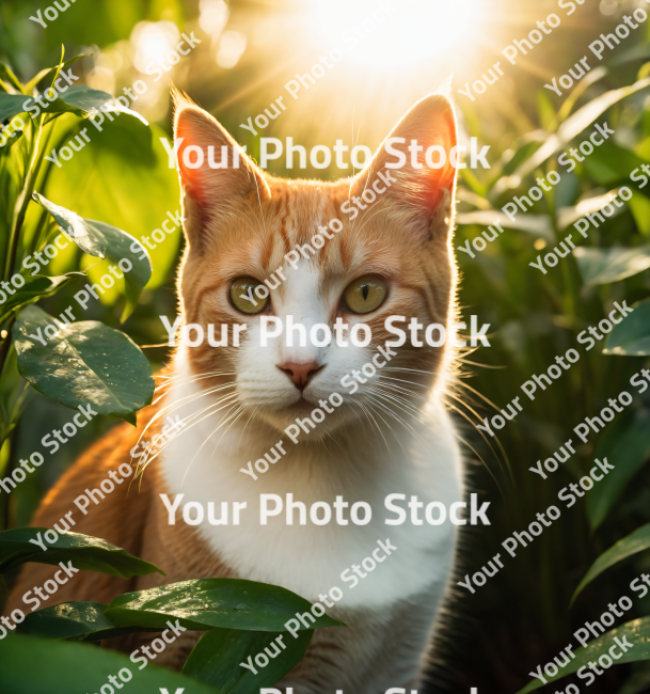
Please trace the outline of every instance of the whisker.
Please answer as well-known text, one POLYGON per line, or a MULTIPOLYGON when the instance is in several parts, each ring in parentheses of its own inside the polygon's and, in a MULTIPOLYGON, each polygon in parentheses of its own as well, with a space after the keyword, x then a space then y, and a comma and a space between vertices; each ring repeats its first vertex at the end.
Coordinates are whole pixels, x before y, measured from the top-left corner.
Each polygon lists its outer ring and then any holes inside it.
POLYGON ((162 383, 155 388, 155 391, 159 391, 171 386, 176 386, 185 384, 189 382, 194 382, 217 376, 237 376, 236 372, 213 371, 215 372, 207 372, 195 375, 189 375, 170 377, 168 378, 162 383))
MULTIPOLYGON (((393 429, 390 425, 384 418, 379 411, 377 414, 392 433, 394 438, 397 442, 400 447, 404 451, 403 447, 399 438, 393 429)), ((369 403, 369 407, 378 408, 382 409, 386 412, 386 408, 382 407, 381 403, 376 401, 373 396, 369 396, 371 403, 369 403)), ((383 436, 386 445, 386 449, 390 454, 390 447, 388 443, 383 436)))
MULTIPOLYGON (((188 473, 194 461, 199 453, 217 431, 228 422, 231 417, 235 417, 245 410, 238 403, 233 404, 230 408, 220 423, 209 435, 203 442, 190 461, 184 474, 183 479, 181 484, 184 484, 188 473)), ((203 417, 197 424, 201 422, 217 412, 210 412, 203 417)))
MULTIPOLYGON (((417 438, 423 441, 421 437, 413 428, 408 422, 404 421, 401 417, 388 406, 384 406, 384 409, 395 419, 406 428, 417 438)), ((384 400, 388 402, 394 402, 390 397, 384 394, 379 393, 375 392, 374 397, 384 400)), ((409 412, 400 407, 405 413, 405 414, 410 415, 409 412)))
MULTIPOLYGON (((217 409, 209 414, 212 414, 232 405, 221 406, 224 401, 237 397, 237 393, 233 393, 222 397, 215 403, 211 403, 186 419, 187 422, 183 428, 181 435, 201 422, 206 417, 200 418, 204 413, 209 410, 216 407, 217 409)), ((141 475, 149 464, 158 457, 165 448, 168 442, 174 439, 170 439, 164 442, 162 446, 158 449, 154 455, 146 457, 144 461, 140 461, 135 475, 141 475)))

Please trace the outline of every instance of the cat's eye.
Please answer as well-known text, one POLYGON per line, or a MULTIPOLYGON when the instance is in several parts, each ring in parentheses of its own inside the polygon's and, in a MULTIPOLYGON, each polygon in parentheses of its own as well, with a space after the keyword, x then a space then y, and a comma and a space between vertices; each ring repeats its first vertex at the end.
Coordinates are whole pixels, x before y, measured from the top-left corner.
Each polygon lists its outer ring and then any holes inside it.
POLYGON ((231 302, 236 309, 242 313, 247 314, 258 314, 266 310, 269 304, 268 289, 264 284, 251 277, 243 277, 235 279, 231 286, 230 291, 230 298, 231 302), (259 286, 264 289, 258 290, 259 286))
POLYGON ((366 314, 376 310, 382 305, 387 295, 387 287, 384 281, 379 277, 372 275, 366 275, 355 280, 349 284, 344 293, 343 297, 346 304, 350 311, 357 314, 366 314))

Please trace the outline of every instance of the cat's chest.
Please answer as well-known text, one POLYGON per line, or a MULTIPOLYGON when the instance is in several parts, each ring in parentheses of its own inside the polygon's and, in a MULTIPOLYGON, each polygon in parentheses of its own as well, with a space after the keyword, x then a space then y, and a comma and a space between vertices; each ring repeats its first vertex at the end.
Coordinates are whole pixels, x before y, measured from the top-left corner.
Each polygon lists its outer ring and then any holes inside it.
MULTIPOLYGON (((207 439, 210 432, 198 425, 167 444, 159 462, 169 504, 179 503, 173 515, 176 523, 191 523, 214 554, 241 578, 281 585, 312 601, 337 586, 344 592, 345 608, 385 606, 421 592, 436 582, 445 585, 451 565, 455 535, 452 525, 413 525, 407 504, 413 495, 425 503, 434 499, 448 506, 462 497, 459 454, 447 417, 438 429, 425 432, 426 439, 381 453, 377 444, 361 435, 345 449, 331 450, 321 446, 304 449, 296 445, 256 480, 240 471, 267 446, 242 443, 242 432, 232 430, 216 444, 207 439), (395 494, 404 494, 404 501, 396 502, 406 510, 406 521, 396 526, 385 521, 396 519, 397 513, 389 511, 387 498, 395 494)), ((153 502, 165 506, 163 518, 173 517, 160 497, 153 502)))

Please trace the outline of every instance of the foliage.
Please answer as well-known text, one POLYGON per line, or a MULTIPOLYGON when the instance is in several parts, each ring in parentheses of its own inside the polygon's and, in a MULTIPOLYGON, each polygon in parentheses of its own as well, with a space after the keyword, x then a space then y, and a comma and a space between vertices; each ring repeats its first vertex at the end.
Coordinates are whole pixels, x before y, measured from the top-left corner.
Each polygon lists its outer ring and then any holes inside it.
MULTIPOLYGON (((521 547, 509 573, 503 571, 475 596, 463 596, 462 613, 490 615, 464 641, 464 648, 480 654, 473 663, 472 674, 461 679, 466 685, 505 688, 491 661, 501 658, 518 674, 506 679, 512 691, 530 679, 530 672, 549 661, 572 640, 572 633, 586 621, 594 622, 610 604, 629 594, 629 580, 648 568, 647 528, 650 517, 647 488, 650 472, 650 399, 647 391, 632 387, 629 380, 647 364, 649 338, 647 189, 630 178, 633 171, 647 162, 650 122, 644 110, 649 85, 642 69, 636 82, 629 69, 599 69, 597 75, 589 74, 555 107, 541 90, 538 113, 527 107, 525 116, 537 120, 534 140, 511 126, 498 167, 487 176, 463 175, 456 248, 481 235, 478 214, 491 224, 504 206, 556 171, 562 179, 525 213, 518 209, 516 222, 475 257, 458 253, 464 279, 461 301, 470 305, 479 300, 502 331, 498 347, 480 355, 489 366, 509 365, 506 379, 501 371, 474 369, 473 388, 501 408, 519 394, 524 410, 517 423, 498 435, 504 452, 497 456, 472 432, 467 437, 482 453, 504 492, 490 543, 479 547, 463 573, 478 569, 503 547, 499 543, 535 520, 535 513, 554 503, 562 509, 562 517, 529 547, 521 547), (569 173, 558 157, 588 138, 596 124, 607 124, 617 133, 624 128, 631 136, 625 148, 617 138, 598 147, 569 173), (624 389, 634 397, 634 404, 598 433, 591 430, 586 444, 576 437, 574 426, 600 413, 624 389), (586 475, 596 460, 606 458, 615 469, 567 511, 558 498, 560 491, 586 475), (519 385, 548 370, 570 347, 579 351, 579 363, 527 399, 519 385), (583 216, 601 210, 624 185, 633 191, 631 200, 602 224, 590 224, 584 236, 574 224, 583 216), (578 452, 545 479, 529 471, 536 461, 548 459, 565 442, 572 439, 578 452), (624 300, 635 312, 612 329, 602 322, 624 300), (524 641, 516 659, 503 655, 517 639, 524 641), (586 347, 585 330, 602 326, 591 347, 586 347), (560 244, 571 234, 575 250, 565 254, 560 244), (609 89, 604 85, 631 78, 630 86, 609 89), (544 272, 530 265, 551 258, 544 272), (607 569, 613 573, 608 584, 599 576, 607 569), (536 226, 552 234, 529 233, 536 226)), ((550 682, 576 672, 580 666, 605 654, 615 636, 625 634, 638 645, 599 680, 598 691, 615 691, 625 679, 623 664, 640 661, 629 683, 637 681, 650 657, 647 649, 649 602, 635 599, 634 613, 640 617, 594 640, 550 682)), ((462 108, 472 135, 493 143, 473 106, 462 108)), ((543 686, 536 678, 520 694, 543 686)), ((482 471, 474 477, 489 485, 482 471)), ((482 407, 479 416, 491 416, 490 410, 482 407)), ((459 655, 453 654, 450 662, 460 665, 459 655)))
MULTIPOLYGON (((51 260, 69 245, 55 241, 60 232, 84 253, 107 261, 103 272, 92 276, 110 289, 121 278, 125 296, 120 321, 127 321, 152 275, 152 266, 145 246, 127 233, 104 222, 87 219, 47 199, 35 189, 47 181, 53 163, 44 166, 48 144, 56 132, 57 120, 66 114, 85 119, 106 111, 124 111, 141 120, 137 114, 115 105, 109 94, 83 86, 71 87, 50 102, 47 111, 24 123, 25 103, 38 83, 50 78, 52 87, 66 64, 62 59, 57 67, 44 70, 28 84, 22 84, 6 65, 0 66, 0 120, 11 121, 0 133, 5 147, 0 148, 0 185, 4 196, 5 214, 0 216, 0 244, 4 244, 0 357, 0 446, 9 441, 28 403, 28 386, 68 408, 90 407, 99 414, 116 416, 136 425, 136 412, 152 400, 154 383, 149 362, 129 336, 99 321, 74 321, 71 307, 55 318, 33 303, 53 296, 67 285, 85 277, 85 273, 45 274, 48 261, 30 275, 34 257, 49 250, 51 260)), ((43 668, 0 667, 0 685, 10 691, 34 691, 44 686, 43 673, 56 679, 55 690, 72 692, 100 686, 129 661, 111 652, 89 651, 83 645, 45 644, 37 637, 70 641, 95 641, 136 632, 162 631, 171 618, 189 630, 209 631, 215 635, 200 639, 186 666, 192 679, 150 667, 139 678, 141 687, 177 686, 188 692, 245 691, 251 683, 239 665, 242 649, 250 653, 286 632, 285 623, 299 611, 309 610, 311 603, 280 587, 231 579, 201 579, 120 596, 109 605, 71 602, 32 612, 16 629, 25 636, 8 635, 0 647, 3 656, 17 663, 37 657, 43 668), (217 690, 197 684, 198 680, 217 686, 217 690)), ((0 574, 10 572, 28 561, 55 565, 69 560, 76 569, 98 571, 127 579, 161 570, 100 539, 72 533, 60 534, 42 550, 46 528, 19 528, 0 532, 0 574)), ((286 647, 260 680, 274 686, 302 658, 314 631, 310 629, 286 642, 286 647)), ((325 615, 316 619, 314 628, 341 624, 325 615)), ((156 165, 160 159, 146 147, 140 150, 156 165)), ((86 305, 91 299, 86 284, 82 298, 86 305)), ((108 296, 111 304, 117 303, 117 295, 108 296)))
MULTIPOLYGON (((255 679, 256 687, 274 685, 300 661, 316 628, 338 626, 342 624, 326 615, 316 618, 311 629, 301 628, 297 638, 289 637, 284 624, 299 612, 309 611, 311 603, 281 587, 237 579, 215 578, 181 582, 119 596, 108 605, 88 602, 70 602, 34 611, 22 620, 16 619, 16 632, 30 638, 1 634, 0 654, 19 663, 26 655, 39 653, 43 647, 40 638, 92 642, 138 632, 161 632, 171 621, 179 628, 206 632, 189 655, 184 671, 191 679, 174 675, 175 679, 189 691, 248 692, 253 683, 239 663, 250 655, 260 652, 279 636, 287 636, 285 647, 260 679, 255 679), (198 687, 196 680, 217 688, 198 687)), ((101 539, 73 533, 58 536, 50 542, 44 528, 22 528, 0 532, 0 585, 4 585, 1 575, 27 562, 53 564, 68 562, 76 569, 97 571, 125 578, 163 572, 155 566, 135 557, 101 539), (47 542, 43 551, 44 535, 47 542)), ((100 655, 88 653, 83 646, 73 648, 57 645, 50 648, 60 656, 51 666, 48 675, 65 683, 69 691, 81 691, 115 674, 130 660, 100 650, 100 655), (90 658, 93 667, 87 678, 74 667, 75 682, 67 680, 70 658, 81 661, 90 658), (116 668, 107 674, 107 667, 116 668)), ((0 682, 11 691, 33 691, 41 685, 42 668, 19 669, 2 667, 0 671, 0 682)), ((138 674, 139 686, 146 687, 161 680, 162 674, 155 668, 145 676, 138 674)))
MULTIPOLYGON (((475 102, 456 96, 462 128, 490 148, 490 171, 461 171, 455 248, 473 240, 497 218, 505 231, 474 258, 456 252, 462 276, 459 302, 493 325, 492 349, 479 351, 472 359, 490 368, 467 364, 472 388, 500 408, 519 396, 525 411, 488 445, 468 422, 461 435, 486 463, 471 467, 469 485, 490 493, 492 526, 464 535, 460 556, 462 573, 474 573, 502 549, 501 542, 557 501, 559 491, 586 475, 595 458, 607 458, 616 468, 529 546, 520 550, 517 559, 472 596, 457 589, 439 644, 428 692, 533 690, 539 683, 528 674, 571 642, 576 629, 599 618, 608 604, 629 593, 629 581, 650 568, 650 552, 642 539, 650 522, 650 391, 638 393, 629 386, 630 377, 648 365, 650 334, 648 248, 650 241, 650 188, 630 183, 631 170, 650 162, 650 112, 648 108, 647 27, 597 65, 562 98, 542 88, 549 75, 561 75, 582 56, 597 33, 613 31, 613 18, 598 17, 598 7, 617 3, 584 3, 576 21, 536 45, 528 69, 509 70, 517 83, 502 78, 475 102), (634 395, 634 404, 583 445, 572 429, 587 417, 594 417, 624 388, 634 395), (531 400, 523 396, 519 385, 546 370, 571 347, 580 351, 580 361, 531 400), (500 209, 552 171, 559 171, 562 181, 513 222, 500 209), (557 160, 605 121, 617 134, 568 172, 557 160), (573 222, 605 205, 623 184, 631 187, 632 198, 585 238, 574 231, 573 222), (583 331, 600 323, 623 300, 636 311, 588 350, 576 340, 583 331), (573 437, 578 452, 545 480, 528 470, 573 437), (577 249, 544 273, 530 266, 572 234, 577 249)), ((135 234, 156 227, 179 196, 174 172, 165 171, 166 155, 157 143, 164 130, 122 115, 58 172, 55 166, 34 189, 86 219, 102 219, 135 234)), ((65 13, 38 41, 24 41, 18 32, 0 30, 3 45, 27 75, 37 71, 62 40, 103 47, 123 44, 138 21, 169 18, 179 26, 195 4, 176 1, 97 0, 92 10, 65 13)), ((238 128, 245 115, 259 113, 280 93, 284 72, 265 91, 258 81, 260 65, 246 64, 213 79, 194 67, 181 83, 200 104, 213 112, 252 153, 260 152, 258 141, 238 128)), ((277 138, 287 134, 306 144, 342 134, 323 125, 332 121, 349 129, 348 112, 358 113, 372 89, 360 80, 337 81, 336 93, 313 89, 293 105, 292 132, 284 131, 280 118, 263 133, 277 138), (323 96, 318 111, 307 98, 323 96)), ((168 272, 177 262, 178 238, 150 252, 154 274, 124 329, 137 345, 161 340, 158 315, 173 312, 174 296, 168 272)), ((42 296, 41 305, 57 316, 68 305, 81 268, 96 282, 107 267, 91 258, 62 254, 50 266, 48 275, 23 288, 26 302, 42 296)), ((381 99, 368 104, 364 125, 378 123, 367 143, 376 144, 392 124, 386 122, 426 92, 435 80, 429 74, 395 78, 386 72, 380 84, 381 99)), ((109 420, 99 418, 60 458, 51 461, 13 496, 12 522, 25 523, 46 489, 74 459, 75 452, 100 433, 109 420)), ((588 691, 639 694, 650 687, 647 664, 641 663, 612 666, 588 691)), ((241 639, 267 639, 271 633, 215 630, 207 631, 199 645, 215 654, 253 652, 241 639)), ((496 49, 531 30, 541 4, 512 1, 503 44, 491 34, 489 44, 496 49)), ((647 627, 650 601, 635 599, 634 609, 610 633, 590 644, 584 657, 596 657, 617 629, 631 630, 633 640, 647 627)), ((7 412, 25 407, 25 384, 17 375, 16 353, 7 354, 5 370, 16 377, 0 381, 0 399, 7 412)), ((115 328, 125 307, 121 286, 90 306, 87 317, 115 328)), ((102 624, 103 607, 92 604, 66 609, 67 628, 78 630, 102 624)), ((78 115, 65 112, 52 124, 57 147, 77 132, 78 115)), ((492 416, 492 408, 471 398, 461 386, 459 407, 468 418, 492 416)), ((54 422, 61 409, 37 395, 31 403, 34 422, 54 422)), ((6 26, 21 12, 36 12, 37 2, 18 0, 2 5, 6 26)), ((78 644, 56 644, 56 655, 73 671, 78 644)), ((30 128, 4 148, 24 154, 30 128)), ((30 202, 27 217, 31 229, 38 229, 41 207, 30 202)), ((0 458, 0 471, 6 476, 16 453, 6 448, 0 458)), ((12 443, 28 451, 29 436, 20 428, 12 443)), ((165 357, 164 351, 146 352, 155 368, 165 357)), ((332 178, 341 172, 314 170, 306 174, 332 178)), ((306 70, 305 56, 285 73, 306 70)), ((203 669, 189 658, 185 674, 203 669)), ((267 79, 267 64, 283 62, 272 54, 262 72, 267 79)), ((16 425, 4 411, 5 431, 16 425)), ((47 663, 45 650, 35 651, 40 662, 47 663)), ((18 692, 22 682, 11 682, 6 688, 18 692)), ((2 81, 10 86, 16 79, 9 74, 2 81)), ((67 681, 66 691, 74 692, 75 681, 67 681)))
POLYGON ((62 55, 59 65, 44 72, 40 79, 51 77, 50 88, 58 94, 45 110, 18 119, 23 126, 19 129, 15 120, 35 103, 28 85, 22 85, 7 65, 2 68, 4 80, 0 82, 0 111, 3 120, 13 121, 2 132, 4 146, 0 151, 0 186, 3 192, 5 213, 0 220, 0 241, 4 246, 2 298, 7 305, 1 322, 0 379, 5 396, 1 403, 0 446, 5 442, 16 425, 26 403, 26 384, 21 384, 21 376, 47 396, 71 408, 86 404, 103 405, 101 411, 117 415, 135 424, 135 412, 152 400, 154 383, 147 361, 135 344, 121 333, 101 324, 75 323, 64 315, 59 322, 42 310, 26 304, 54 294, 77 276, 49 277, 43 272, 43 264, 33 262, 36 254, 46 252, 53 257, 65 246, 56 245, 54 229, 47 212, 62 226, 61 230, 85 252, 110 259, 133 272, 124 272, 127 298, 123 319, 131 312, 151 274, 151 264, 142 245, 124 232, 107 224, 86 220, 38 195, 34 190, 47 174, 42 169, 44 158, 58 118, 67 112, 84 119, 105 112, 126 110, 105 93, 82 86, 73 86, 60 93, 53 89, 65 65, 62 55), (32 197, 46 209, 39 216, 27 216, 32 197), (111 395, 134 392, 135 396, 112 402, 106 396, 108 387, 111 395), (85 370, 89 373, 80 389, 76 377, 85 370), (124 362, 134 362, 134 368, 123 369, 124 362), (18 399, 13 395, 16 391, 23 391, 18 399), (11 142, 5 130, 11 131, 11 142))
MULTIPOLYGON (((110 676, 116 678, 119 671, 134 667, 128 656, 89 645, 60 642, 18 635, 8 635, 0 648, 3 662, 10 662, 13 666, 0 668, 0 686, 2 690, 16 694, 33 694, 37 692, 50 692, 54 694, 86 694, 90 691, 98 692, 103 685, 108 684, 110 676)), ((132 691, 160 692, 166 689, 170 692, 182 691, 186 694, 215 694, 215 689, 196 680, 151 663, 142 670, 131 671, 133 679, 137 678, 140 687, 132 691)))

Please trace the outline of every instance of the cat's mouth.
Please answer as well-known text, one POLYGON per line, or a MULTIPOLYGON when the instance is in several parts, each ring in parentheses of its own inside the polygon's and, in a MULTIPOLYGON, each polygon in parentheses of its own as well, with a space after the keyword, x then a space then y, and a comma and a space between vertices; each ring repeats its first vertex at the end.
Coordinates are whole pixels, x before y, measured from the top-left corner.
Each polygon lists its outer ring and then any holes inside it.
POLYGON ((298 417, 311 417, 312 413, 317 409, 319 409, 319 402, 317 398, 314 398, 302 392, 298 399, 283 408, 285 414, 290 416, 292 419, 298 417))
POLYGON ((316 408, 318 403, 312 402, 305 397, 304 393, 301 393, 300 398, 294 403, 290 407, 291 411, 296 411, 301 414, 307 414, 314 410, 315 406, 316 408))

